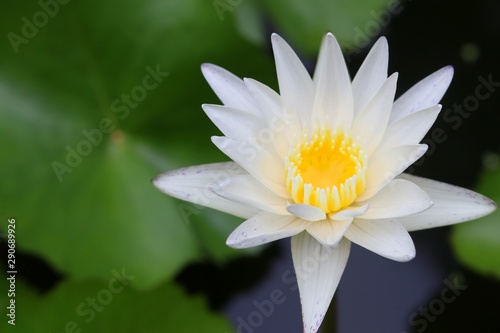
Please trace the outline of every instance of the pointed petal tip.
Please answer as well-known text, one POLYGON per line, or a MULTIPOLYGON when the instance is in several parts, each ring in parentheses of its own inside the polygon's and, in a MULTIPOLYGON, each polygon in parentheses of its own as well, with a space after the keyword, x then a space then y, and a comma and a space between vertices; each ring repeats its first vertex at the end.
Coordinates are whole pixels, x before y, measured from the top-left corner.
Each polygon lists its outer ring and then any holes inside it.
POLYGON ((161 174, 159 175, 158 175, 152 178, 150 181, 153 185, 159 189, 158 185, 159 179, 162 174, 161 174))
POLYGON ((216 144, 214 145, 218 146, 218 144, 222 144, 223 141, 225 137, 223 136, 217 136, 213 135, 215 136, 211 136, 211 138, 210 138, 213 144, 216 144))
POLYGON ((209 74, 209 72, 217 68, 218 68, 218 66, 210 63, 202 63, 200 67, 202 72, 205 77, 209 74))
POLYGON ((340 49, 340 46, 337 39, 334 34, 333 34, 330 32, 328 32, 325 36, 323 40, 323 43, 325 43, 329 46, 338 46, 340 49))
POLYGON ((428 145, 426 144, 419 144, 417 150, 416 150, 418 153, 423 155, 428 149, 428 145))
POLYGON ((388 58, 388 51, 389 47, 387 38, 384 36, 382 36, 377 39, 377 40, 372 46, 370 51, 373 50, 379 52, 380 55, 385 55, 386 58, 388 58))
POLYGON ((159 190, 163 193, 170 195, 171 195, 172 192, 168 190, 168 187, 165 181, 170 175, 174 175, 176 171, 177 170, 171 170, 162 173, 158 175, 151 179, 151 183, 159 190))
POLYGON ((201 106, 202 110, 206 113, 208 113, 212 112, 214 105, 214 104, 203 103, 201 106))
POLYGON ((388 45, 388 41, 386 37, 385 36, 381 36, 381 38, 380 36, 376 43, 381 43, 387 45, 388 45))
POLYGON ((475 205, 474 207, 475 215, 471 216, 464 221, 470 221, 478 219, 488 215, 494 212, 497 208, 497 203, 491 199, 477 192, 472 191, 467 189, 463 189, 466 194, 475 205))
MULTIPOLYGON (((394 72, 388 77, 385 84, 390 85, 392 88, 389 90, 395 89, 393 90, 397 89, 397 83, 399 76, 399 72, 394 72)), ((394 96, 395 92, 395 91, 393 91, 392 93, 394 96)), ((394 100, 395 99, 391 100, 394 101, 394 100)))
POLYGON ((496 210, 497 208, 498 207, 496 202, 488 198, 487 198, 492 209, 492 211, 496 210))
POLYGON ((410 261, 416 257, 416 250, 414 246, 413 251, 413 252, 406 253, 398 258, 399 259, 393 259, 400 262, 406 262, 410 261))
POLYGON ((408 115, 417 111, 429 108, 439 103, 449 86, 453 78, 454 70, 452 66, 445 66, 429 75, 414 85, 394 102, 393 110, 391 115, 390 124, 408 115))
POLYGON ((169 177, 174 176, 177 174, 177 170, 171 170, 164 172, 156 176, 151 179, 151 182, 159 191, 168 195, 172 195, 175 191, 170 189, 168 184, 167 181, 169 177))
POLYGON ((336 37, 332 34, 334 33, 328 32, 325 36, 324 38, 330 41, 336 41, 336 37))
POLYGON ((449 184, 407 174, 401 174, 399 178, 408 180, 416 184, 429 194, 434 204, 431 208, 420 213, 402 218, 400 221, 408 231, 413 231, 451 225, 461 223, 478 219, 492 213, 497 208, 497 204, 492 200, 481 194, 464 188, 449 184))
POLYGON ((232 248, 238 248, 237 244, 238 244, 231 236, 231 234, 226 240, 226 245, 232 248))
POLYGON ((444 67, 443 66, 442 70, 447 73, 449 73, 449 75, 453 75, 454 73, 454 67, 452 65, 448 65, 444 67))
POLYGON ((204 63, 200 66, 203 75, 207 81, 207 82, 212 83, 210 82, 215 82, 214 80, 220 79, 221 77, 227 80, 230 79, 234 78, 238 78, 233 74, 220 66, 210 63, 204 63))
POLYGON ((285 42, 283 38, 279 35, 276 33, 272 33, 271 36, 271 41, 274 46, 275 43, 284 42, 285 42))
POLYGON ((451 65, 447 65, 438 70, 432 74, 430 75, 436 75, 441 81, 440 85, 441 84, 447 88, 451 82, 453 78, 454 74, 454 67, 451 65))
MULTIPOLYGON (((241 240, 237 239, 232 233, 226 240, 226 245, 234 249, 242 249, 246 248, 253 247, 253 245, 245 246, 247 244, 242 243, 241 240)), ((255 246, 257 246, 256 244, 255 246)))
POLYGON ((481 201, 478 203, 485 207, 484 208, 483 214, 477 218, 479 218, 488 215, 494 212, 497 208, 497 203, 491 199, 483 195, 478 193, 478 199, 481 201))
POLYGON ((454 67, 450 65, 447 65, 435 72, 438 76, 440 76, 441 83, 440 84, 446 87, 445 91, 446 90, 450 84, 453 78, 454 74, 454 67))
POLYGON ((388 63, 389 51, 389 46, 388 41, 386 37, 382 36, 383 37, 380 37, 374 45, 374 48, 376 45, 379 49, 380 55, 384 57, 388 63))

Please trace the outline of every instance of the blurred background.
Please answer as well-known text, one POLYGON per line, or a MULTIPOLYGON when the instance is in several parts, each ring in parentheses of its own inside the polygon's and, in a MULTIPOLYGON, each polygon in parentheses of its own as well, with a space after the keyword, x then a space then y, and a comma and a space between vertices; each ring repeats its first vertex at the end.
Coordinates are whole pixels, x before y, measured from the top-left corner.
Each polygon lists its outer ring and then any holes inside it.
MULTIPOLYGON (((351 75, 357 70, 373 42, 382 34, 389 39, 391 72, 399 71, 398 95, 438 68, 451 64, 455 69, 455 77, 443 101, 443 111, 424 141, 430 146, 427 154, 407 171, 476 190, 500 201, 499 143, 500 67, 500 3, 495 0, 458 1, 446 0, 313 0, 207 0, 83 1, 57 0, 23 1, 5 0, 0 15, 0 179, 0 247, 2 255, 0 277, 0 332, 175 332, 240 333, 301 332, 300 306, 287 239, 265 247, 245 251, 226 248, 225 239, 241 220, 201 207, 180 202, 159 193, 149 181, 161 172, 184 166, 228 160, 210 142, 210 136, 220 133, 201 110, 201 103, 220 103, 199 72, 202 62, 216 63, 241 77, 251 77, 278 89, 269 38, 276 31, 291 44, 312 74, 321 38, 330 30, 341 42, 351 75), (10 308, 15 299, 15 327, 10 308), (15 238, 15 253, 8 241, 15 238)), ((410 263, 396 263, 354 246, 335 299, 336 309, 328 315, 338 332, 500 332, 500 217, 498 212, 482 220, 452 227, 413 233, 418 256, 410 263)))

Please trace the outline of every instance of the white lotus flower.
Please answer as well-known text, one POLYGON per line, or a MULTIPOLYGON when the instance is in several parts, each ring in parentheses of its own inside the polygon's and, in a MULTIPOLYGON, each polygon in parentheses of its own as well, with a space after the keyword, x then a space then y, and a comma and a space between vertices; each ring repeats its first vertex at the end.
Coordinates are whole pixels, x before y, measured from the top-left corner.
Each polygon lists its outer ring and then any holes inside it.
POLYGON ((240 79, 221 68, 207 64, 202 66, 203 74, 224 105, 203 105, 203 110, 225 135, 212 137, 213 143, 234 161, 189 167, 164 173, 153 180, 154 185, 171 196, 220 210, 247 219, 227 239, 227 245, 237 248, 252 247, 291 236, 292 256, 297 276, 303 312, 304 332, 317 332, 333 296, 345 267, 352 242, 389 259, 406 262, 415 256, 415 248, 408 231, 437 227, 475 219, 492 212, 497 205, 486 197, 465 189, 435 181, 401 173, 426 152, 427 146, 419 143, 434 122, 441 108, 439 102, 451 81, 453 68, 445 67, 424 79, 395 101, 397 73, 387 77, 388 47, 385 37, 378 39, 351 83, 339 45, 332 34, 327 34, 322 43, 316 70, 312 79, 296 55, 283 39, 273 33, 272 42, 276 63, 280 94, 252 79, 240 79))

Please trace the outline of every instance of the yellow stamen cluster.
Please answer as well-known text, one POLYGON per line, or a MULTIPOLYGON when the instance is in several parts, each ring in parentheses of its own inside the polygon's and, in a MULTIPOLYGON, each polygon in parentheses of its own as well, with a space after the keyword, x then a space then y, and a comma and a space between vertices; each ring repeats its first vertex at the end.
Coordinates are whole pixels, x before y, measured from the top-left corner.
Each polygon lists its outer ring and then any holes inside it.
POLYGON ((367 157, 359 143, 354 140, 349 133, 341 129, 332 132, 329 128, 317 127, 311 136, 305 133, 290 150, 289 154, 285 159, 285 165, 286 187, 295 203, 312 205, 321 208, 326 214, 338 211, 354 202, 356 198, 365 188, 365 178, 367 162, 367 157))

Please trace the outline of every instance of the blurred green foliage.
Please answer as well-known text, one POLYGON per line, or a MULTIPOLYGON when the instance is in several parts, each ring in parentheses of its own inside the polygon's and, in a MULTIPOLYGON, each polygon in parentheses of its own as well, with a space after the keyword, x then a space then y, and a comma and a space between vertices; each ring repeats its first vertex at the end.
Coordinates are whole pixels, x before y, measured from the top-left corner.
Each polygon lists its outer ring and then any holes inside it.
POLYGON ((280 0, 262 1, 262 3, 275 23, 284 31, 284 37, 290 41, 297 44, 303 52, 310 54, 316 53, 321 40, 326 32, 332 31, 342 47, 351 51, 367 46, 370 42, 370 38, 377 37, 390 22, 393 14, 399 14, 403 9, 402 0, 359 0, 355 1, 345 0, 321 0, 312 2, 299 0, 280 0))
MULTIPOLYGON (((135 277, 125 270, 118 269, 110 271, 106 283, 97 281, 67 281, 62 283, 49 294, 41 296, 36 294, 26 285, 17 285, 16 302, 16 325, 12 326, 6 321, 7 316, 3 315, 0 324, 1 331, 6 333, 9 328, 16 332, 63 332, 67 333, 88 332, 100 333, 113 332, 227 332, 232 330, 228 322, 223 316, 214 314, 206 309, 205 301, 201 297, 189 298, 176 286, 171 283, 165 283, 147 292, 140 292, 132 289, 129 283, 134 281, 135 277)), ((4 309, 8 306, 6 297, 1 297, 0 306, 4 309)), ((6 277, 0 274, 3 281, 6 277)))
MULTIPOLYGON (((130 1, 110 2, 86 1, 60 5, 58 13, 28 43, 19 45, 17 54, 11 47, 0 54, 3 66, 0 88, 2 98, 0 118, 2 149, 3 217, 13 215, 18 221, 18 245, 24 250, 43 256, 62 272, 79 277, 105 277, 111 267, 124 266, 137 275, 133 283, 138 287, 149 288, 170 277, 188 262, 204 256, 200 244, 206 235, 222 239, 241 221, 224 217, 228 228, 204 230, 212 224, 206 214, 200 214, 203 232, 182 213, 176 201, 161 194, 150 184, 150 179, 162 171, 191 164, 203 163, 225 159, 211 144, 209 136, 218 132, 201 111, 200 104, 215 99, 199 72, 200 63, 210 60, 242 62, 251 74, 262 69, 272 77, 272 64, 260 48, 243 41, 229 24, 221 24, 210 3, 203 1, 168 2, 162 1, 130 1)), ((20 33, 21 23, 18 18, 41 10, 37 4, 11 8, 3 30, 20 33)), ((234 250, 224 252, 229 256, 242 253, 234 250)), ((211 244, 226 249, 225 242, 211 244)), ((220 219, 211 212, 212 219, 220 219)))

